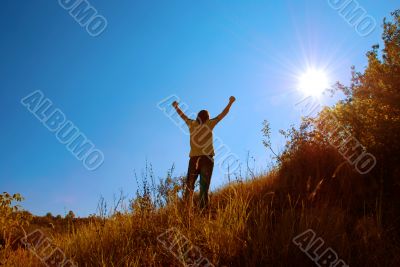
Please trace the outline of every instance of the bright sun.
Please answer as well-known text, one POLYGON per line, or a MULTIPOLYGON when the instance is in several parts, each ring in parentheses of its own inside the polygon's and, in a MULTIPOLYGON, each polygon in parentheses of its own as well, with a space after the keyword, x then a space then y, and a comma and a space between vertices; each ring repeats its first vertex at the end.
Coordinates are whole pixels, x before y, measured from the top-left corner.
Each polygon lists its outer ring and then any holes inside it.
POLYGON ((306 95, 309 96, 319 97, 329 86, 329 81, 327 76, 325 72, 321 70, 313 69, 308 69, 305 73, 300 76, 299 79, 298 89, 306 95))

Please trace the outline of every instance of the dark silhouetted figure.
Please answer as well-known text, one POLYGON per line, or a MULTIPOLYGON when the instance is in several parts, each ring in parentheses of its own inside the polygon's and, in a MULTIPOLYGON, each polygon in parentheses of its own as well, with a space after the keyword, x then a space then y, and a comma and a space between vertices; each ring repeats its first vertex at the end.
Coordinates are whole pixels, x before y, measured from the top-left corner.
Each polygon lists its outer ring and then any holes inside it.
POLYGON ((184 199, 189 209, 191 208, 194 188, 194 186, 198 176, 200 175, 200 208, 204 209, 208 207, 208 192, 214 165, 214 155, 215 155, 213 143, 213 129, 228 113, 232 104, 236 101, 235 97, 231 96, 229 100, 229 103, 223 111, 215 118, 211 119, 208 110, 203 110, 199 112, 196 120, 189 119, 179 107, 176 101, 172 104, 180 116, 185 122, 189 128, 190 134, 190 144, 191 148, 189 157, 190 157, 186 183, 184 199))

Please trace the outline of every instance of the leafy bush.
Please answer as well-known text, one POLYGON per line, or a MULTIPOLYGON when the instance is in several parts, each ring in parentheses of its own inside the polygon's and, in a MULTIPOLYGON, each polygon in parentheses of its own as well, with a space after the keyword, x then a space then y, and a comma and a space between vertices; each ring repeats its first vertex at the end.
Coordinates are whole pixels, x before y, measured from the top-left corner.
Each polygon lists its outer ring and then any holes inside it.
POLYGON ((0 248, 4 249, 8 249, 18 235, 19 234, 24 231, 23 228, 29 225, 30 218, 29 213, 23 212, 21 211, 21 207, 17 204, 23 200, 23 197, 19 194, 15 194, 11 195, 5 191, 3 194, 0 194, 0 248))

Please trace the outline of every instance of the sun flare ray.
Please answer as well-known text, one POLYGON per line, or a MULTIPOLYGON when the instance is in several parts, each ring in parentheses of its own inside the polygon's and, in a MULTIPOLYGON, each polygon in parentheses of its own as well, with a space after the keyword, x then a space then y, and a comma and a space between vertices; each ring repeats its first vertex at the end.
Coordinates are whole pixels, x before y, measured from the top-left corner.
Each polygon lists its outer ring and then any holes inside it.
POLYGON ((313 68, 309 68, 302 74, 298 77, 298 90, 300 90, 304 95, 309 96, 317 97, 321 96, 324 91, 329 87, 329 80, 328 76, 324 70, 320 69, 313 68))

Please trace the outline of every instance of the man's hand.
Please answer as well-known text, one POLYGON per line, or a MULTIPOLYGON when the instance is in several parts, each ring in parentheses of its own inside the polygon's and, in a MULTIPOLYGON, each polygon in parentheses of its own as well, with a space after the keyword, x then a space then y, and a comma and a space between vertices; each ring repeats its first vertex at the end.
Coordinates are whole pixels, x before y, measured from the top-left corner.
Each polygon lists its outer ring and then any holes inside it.
POLYGON ((237 99, 233 96, 232 95, 229 99, 229 103, 225 108, 216 118, 218 121, 218 122, 222 120, 228 113, 232 105, 236 100, 237 99))
POLYGON ((176 102, 175 100, 172 104, 172 105, 183 120, 187 123, 189 123, 190 120, 179 107, 177 100, 176 102))

